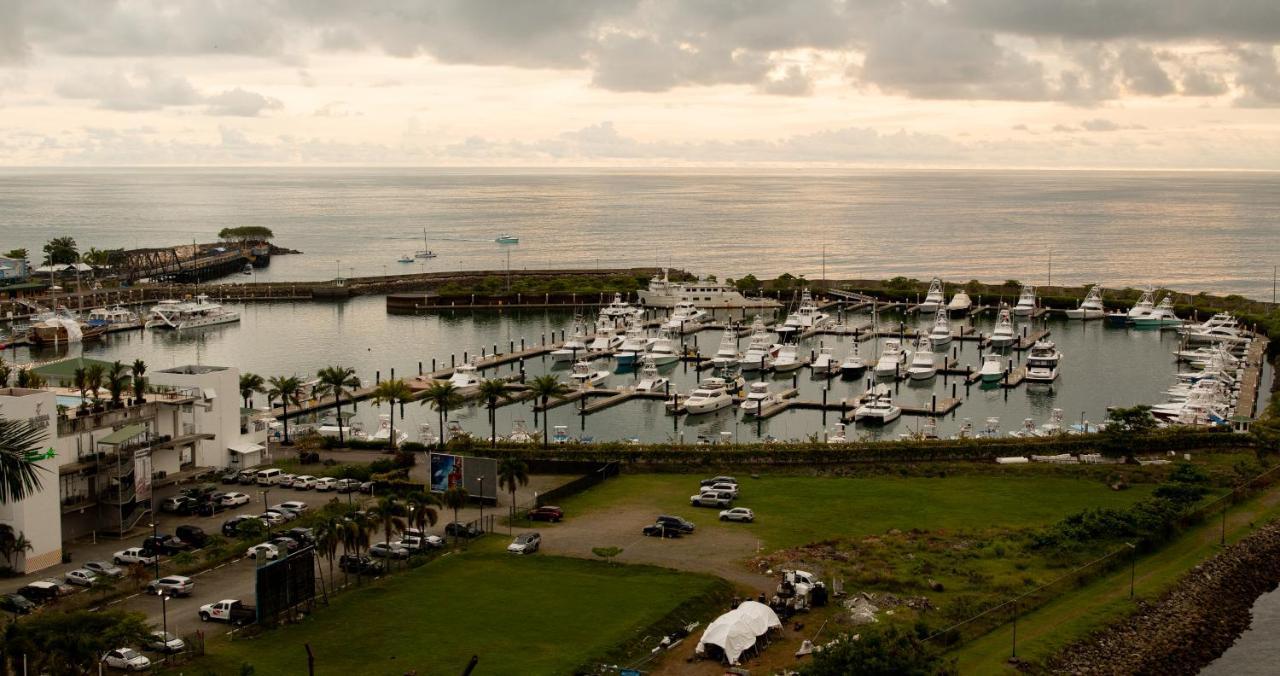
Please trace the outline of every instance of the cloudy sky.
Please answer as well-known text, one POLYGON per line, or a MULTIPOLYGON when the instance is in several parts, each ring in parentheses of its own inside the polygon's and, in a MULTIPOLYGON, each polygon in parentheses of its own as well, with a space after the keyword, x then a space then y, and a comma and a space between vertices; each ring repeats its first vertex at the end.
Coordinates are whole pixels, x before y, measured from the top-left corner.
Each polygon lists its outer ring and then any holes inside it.
POLYGON ((0 0, 0 165, 794 166, 1223 168, 1280 170, 1280 0, 392 0, 170 0, 0 0))

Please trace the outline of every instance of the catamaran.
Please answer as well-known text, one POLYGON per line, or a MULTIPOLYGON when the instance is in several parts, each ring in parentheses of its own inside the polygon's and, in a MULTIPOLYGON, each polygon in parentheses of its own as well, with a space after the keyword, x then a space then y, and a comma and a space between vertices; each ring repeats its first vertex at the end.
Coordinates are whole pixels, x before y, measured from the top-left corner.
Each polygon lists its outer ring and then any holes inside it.
POLYGON ((240 315, 217 303, 210 302, 209 296, 201 294, 192 302, 163 301, 152 309, 150 318, 146 323, 147 327, 179 330, 204 327, 240 321, 240 315))

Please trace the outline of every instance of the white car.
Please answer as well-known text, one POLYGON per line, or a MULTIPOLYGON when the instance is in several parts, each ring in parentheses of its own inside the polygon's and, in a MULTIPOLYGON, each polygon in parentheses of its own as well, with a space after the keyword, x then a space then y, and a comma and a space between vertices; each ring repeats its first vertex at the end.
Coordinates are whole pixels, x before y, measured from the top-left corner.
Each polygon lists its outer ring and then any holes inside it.
POLYGON ((75 569, 65 573, 65 581, 69 584, 86 587, 91 587, 97 582, 97 578, 95 574, 89 570, 85 569, 75 569))
POLYGON ((139 547, 135 547, 118 551, 113 554, 112 560, 116 565, 137 564, 139 563, 149 565, 154 564, 157 560, 157 556, 153 554, 149 554, 139 547))
POLYGON ((720 520, 725 521, 737 521, 750 523, 754 521, 754 513, 751 509, 743 507, 734 507, 734 508, 723 510, 719 513, 720 520))
POLYGON ((144 671, 150 668, 151 662, 149 658, 129 648, 122 648, 107 652, 102 659, 102 664, 110 668, 119 669, 127 671, 144 671))
POLYGON ((184 640, 171 633, 167 633, 163 631, 159 630, 152 632, 147 641, 146 647, 151 650, 163 653, 179 653, 185 650, 186 645, 184 640))
POLYGON ((515 537, 512 543, 508 546, 507 551, 510 553, 523 555, 527 554, 531 554, 539 550, 541 541, 541 537, 539 533, 535 532, 528 532, 515 537))
POLYGON ((294 477, 290 487, 299 490, 308 490, 314 488, 317 478, 310 475, 299 475, 294 477))
POLYGON ((690 505, 698 507, 727 507, 732 503, 733 497, 731 493, 724 491, 719 491, 706 490, 696 495, 690 496, 690 505))
POLYGON ((280 487, 292 487, 294 479, 296 478, 295 475, 289 474, 281 474, 278 478, 277 485, 280 487))
POLYGON ((706 491, 727 492, 732 494, 735 498, 739 496, 739 487, 737 483, 721 482, 712 485, 708 487, 704 487, 700 490, 706 491))
POLYGON ((308 509, 307 503, 300 501, 287 501, 271 507, 273 509, 282 508, 296 514, 300 514, 304 512, 308 509))
POLYGON ((267 560, 273 560, 279 558, 279 550, 274 544, 268 543, 262 543, 248 548, 246 554, 249 558, 254 559, 261 557, 267 560))
POLYGON ((220 499, 221 504, 228 507, 231 507, 248 504, 250 500, 249 496, 245 494, 236 492, 227 492, 220 499))
POLYGON ((337 485, 337 479, 328 477, 318 478, 314 487, 316 491, 320 492, 334 490, 337 485))
POLYGON ((124 574, 123 569, 107 561, 88 561, 82 567, 97 576, 119 577, 124 574))
POLYGON ((273 526, 281 525, 293 518, 289 513, 273 510, 269 510, 259 515, 259 518, 267 522, 273 526))
POLYGON ((161 578, 150 582, 147 586, 148 593, 153 594, 157 594, 161 592, 165 592, 172 596, 189 596, 194 590, 194 580, 188 577, 175 575, 161 578))

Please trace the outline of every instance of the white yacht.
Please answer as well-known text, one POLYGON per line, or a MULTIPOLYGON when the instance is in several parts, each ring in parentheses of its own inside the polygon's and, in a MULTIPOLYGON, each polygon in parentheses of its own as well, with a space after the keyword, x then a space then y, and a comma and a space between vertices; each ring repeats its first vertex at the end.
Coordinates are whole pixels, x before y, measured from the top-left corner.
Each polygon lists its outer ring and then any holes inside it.
POLYGON ((936 356, 932 350, 932 346, 928 337, 922 336, 917 340, 916 351, 907 370, 907 374, 911 380, 927 380, 935 377, 937 373, 936 356))
POLYGON ((586 341, 586 334, 582 318, 575 318, 573 334, 557 349, 552 351, 550 354, 554 362, 575 361, 589 353, 586 341))
MULTIPOLYGON (((381 414, 378 416, 379 422, 378 429, 371 434, 367 435, 366 439, 371 442, 381 442, 385 443, 391 441, 392 437, 392 426, 389 414, 381 414)), ((401 429, 395 429, 395 445, 398 446, 409 439, 409 435, 401 429)))
POLYGON ((1026 380, 1032 382, 1052 382, 1059 376, 1059 365, 1062 355, 1057 349, 1054 342, 1046 339, 1042 339, 1035 342, 1028 353, 1026 361, 1026 380))
POLYGON ((779 332, 801 332, 823 327, 829 320, 831 316, 820 311, 819 307, 813 299, 807 288, 802 291, 801 300, 795 312, 789 314, 782 326, 778 328, 779 332))
POLYGON ((847 436, 846 425, 845 423, 836 423, 833 430, 829 434, 827 440, 827 444, 841 444, 846 443, 849 441, 847 436))
POLYGON ((1023 285, 1020 292, 1019 298, 1014 308, 1013 313, 1018 316, 1030 316, 1035 310, 1037 305, 1037 301, 1034 287, 1030 285, 1023 285))
POLYGON ((925 298, 918 306, 918 310, 922 313, 935 313, 946 304, 943 282, 940 278, 935 278, 931 280, 929 288, 925 298))
POLYGON ((754 319, 747 349, 739 360, 739 364, 742 371, 750 371, 769 368, 773 362, 770 352, 771 340, 761 317, 757 315, 754 319))
POLYGON ((424 249, 415 252, 415 258, 426 259, 434 258, 438 255, 431 250, 427 244, 427 232, 425 228, 423 230, 423 237, 424 249))
POLYGON ((1224 343, 1233 344, 1247 342, 1250 338, 1247 333, 1239 324, 1235 317, 1227 313, 1221 313, 1215 315, 1202 324, 1187 326, 1181 331, 1189 343, 1224 343))
POLYGON ((1173 307, 1173 298, 1167 294, 1152 311, 1145 316, 1132 320, 1136 328, 1179 328, 1184 322, 1176 316, 1173 307))
POLYGON ((799 358, 797 345, 791 344, 784 344, 778 346, 772 362, 773 369, 777 372, 789 372, 800 368, 804 365, 804 361, 799 358))
POLYGON ((931 342, 934 346, 944 346, 950 343, 953 338, 948 316, 947 312, 941 312, 936 315, 934 323, 929 335, 931 342))
POLYGON ((748 298, 726 283, 703 279, 692 282, 671 282, 668 277, 668 271, 664 269, 651 279, 647 289, 641 290, 637 294, 642 305, 652 307, 672 307, 681 302, 693 302, 704 308, 777 307, 778 303, 772 299, 758 298, 748 298))
POLYGON ((118 305, 110 308, 100 308, 91 310, 88 315, 86 323, 92 326, 104 326, 110 329, 116 329, 124 327, 138 328, 140 324, 137 314, 121 306, 118 305))
POLYGON ((968 294, 963 290, 958 290, 953 296, 951 300, 946 306, 948 313, 962 315, 968 313, 972 306, 972 302, 968 294))
POLYGON ((512 432, 504 438, 505 441, 513 443, 532 443, 537 441, 538 437, 538 431, 528 429, 525 421, 521 419, 513 420, 512 432))
POLYGON ((615 293, 612 302, 600 311, 601 316, 616 320, 624 320, 643 315, 643 310, 631 305, 623 299, 621 293, 615 293))
POLYGON ((573 366, 570 375, 570 379, 578 388, 583 389, 595 387, 602 383, 609 377, 610 373, 608 370, 597 370, 592 368, 590 362, 584 361, 578 361, 573 366))
POLYGON ((145 326, 181 330, 236 322, 240 321, 240 314, 228 309, 217 303, 210 302, 208 296, 203 294, 196 297, 195 302, 185 302, 163 301, 152 309, 152 316, 145 326))
POLYGON ((619 366, 625 366, 634 365, 644 353, 651 341, 641 323, 637 319, 629 322, 623 341, 615 354, 615 358, 619 366))
POLYGON ((1001 307, 996 325, 990 338, 990 343, 992 347, 1003 348, 1010 346, 1016 341, 1016 336, 1010 311, 1007 307, 1001 307))
POLYGON ((640 392, 663 392, 667 389, 669 380, 659 374, 656 362, 646 354, 642 359, 642 365, 640 370, 638 383, 635 387, 635 391, 640 392))
POLYGON ((718 350, 712 358, 711 363, 717 368, 725 368, 738 362, 740 356, 737 349, 738 338, 736 331, 732 327, 728 327, 723 331, 718 350))
POLYGON ((875 367, 875 376, 882 378, 894 378, 904 373, 910 360, 908 350, 903 349, 901 342, 897 339, 890 338, 885 340, 883 349, 875 367))
POLYGON ((1135 304, 1127 313, 1126 318, 1129 323, 1133 323, 1138 319, 1149 316, 1155 310, 1154 289, 1148 287, 1142 293, 1139 300, 1135 304))
POLYGON ((812 370, 815 375, 826 375, 836 370, 838 366, 831 347, 823 346, 818 351, 811 365, 812 370))
POLYGON ((619 333, 615 323, 608 318, 600 317, 596 324, 594 337, 587 347, 590 352, 612 351, 618 348, 622 343, 624 339, 619 333))
POLYGON ((478 359, 473 357, 470 362, 463 363, 456 366, 453 373, 447 381, 459 389, 477 387, 481 383, 481 379, 477 365, 478 359))
POLYGON ((860 354, 860 343, 855 340, 852 344, 851 351, 841 363, 840 366, 841 375, 845 377, 857 377, 866 370, 866 363, 860 354))
POLYGON ((985 354, 983 363, 981 367, 980 374, 981 378, 984 383, 989 383, 998 382, 1004 375, 1005 365, 1004 356, 994 352, 989 352, 985 354))
POLYGON ((692 302, 681 302, 675 306, 669 318, 663 326, 672 331, 683 332, 688 329, 692 329, 701 324, 711 320, 711 315, 707 311, 700 309, 692 302))
POLYGON ((1105 314, 1105 308, 1102 298, 1102 289, 1099 285, 1095 285, 1090 288, 1085 297, 1077 308, 1066 310, 1066 316, 1071 319, 1091 320, 1103 318, 1105 314))
POLYGON ((689 395, 682 403, 689 414, 705 414, 733 406, 733 396, 728 392, 726 380, 719 378, 705 378, 689 395))
POLYGON ((781 402, 781 397, 769 390, 769 383, 764 381, 758 381, 750 384, 747 395, 740 405, 741 410, 747 415, 759 415, 761 411, 776 403, 781 402))
POLYGON ((854 415, 855 421, 870 424, 886 424, 900 417, 903 410, 892 401, 891 391, 882 384, 876 386, 864 397, 862 402, 855 410, 854 415))
POLYGON ((649 345, 645 353, 645 358, 651 358, 655 364, 660 366, 670 364, 679 360, 680 356, 676 342, 665 329, 660 329, 657 336, 649 345))

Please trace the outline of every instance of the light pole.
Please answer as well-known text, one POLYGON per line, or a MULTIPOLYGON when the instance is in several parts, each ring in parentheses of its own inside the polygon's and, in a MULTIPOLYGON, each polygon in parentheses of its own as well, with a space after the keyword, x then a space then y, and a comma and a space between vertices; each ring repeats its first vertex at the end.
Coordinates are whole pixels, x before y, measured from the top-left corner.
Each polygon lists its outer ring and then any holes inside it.
POLYGON ((167 662, 169 653, 169 635, 167 631, 167 603, 169 596, 161 589, 157 587, 157 594, 160 598, 162 602, 162 618, 163 632, 161 640, 163 645, 164 661, 167 662))
POLYGON ((151 542, 155 548, 153 553, 155 577, 159 580, 159 565, 160 551, 158 545, 158 522, 153 521, 150 525, 153 529, 153 537, 151 542))
POLYGON ((480 493, 480 533, 484 532, 484 520, 483 510, 485 497, 484 494, 484 488, 485 476, 481 475, 477 478, 479 479, 480 493))
POLYGON ((1136 559, 1136 545, 1126 542, 1125 544, 1131 549, 1131 573, 1130 596, 1132 600, 1135 596, 1136 559))
MULTIPOLYGON (((269 505, 269 489, 265 489, 262 491, 264 510, 264 514, 267 510, 269 505)), ((267 538, 269 541, 271 534, 271 521, 266 519, 267 531, 267 538)))

